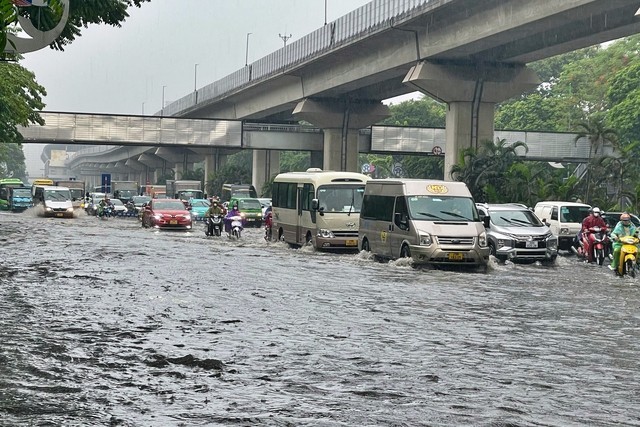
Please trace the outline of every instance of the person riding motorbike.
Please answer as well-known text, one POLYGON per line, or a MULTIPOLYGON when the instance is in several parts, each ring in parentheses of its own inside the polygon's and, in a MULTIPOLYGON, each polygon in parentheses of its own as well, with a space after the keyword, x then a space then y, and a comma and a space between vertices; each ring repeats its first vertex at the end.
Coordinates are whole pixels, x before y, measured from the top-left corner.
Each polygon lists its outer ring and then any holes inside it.
POLYGON ((216 200, 213 200, 211 204, 205 214, 205 217, 207 221, 208 235, 213 235, 213 223, 209 219, 215 217, 213 216, 217 216, 224 217, 224 209, 220 206, 216 200))
POLYGON ((619 241, 620 237, 637 235, 639 231, 631 221, 631 216, 626 212, 620 215, 620 220, 615 227, 611 234, 611 238, 613 242, 613 257, 612 262, 609 268, 617 272, 619 255, 623 244, 619 241))
POLYGON ((587 258, 586 262, 590 263, 594 261, 593 256, 593 235, 592 237, 589 229, 596 226, 601 228, 603 232, 606 232, 607 226, 605 221, 601 216, 601 211, 598 207, 594 207, 591 211, 589 216, 584 219, 582 223, 582 239, 584 251, 586 252, 587 258))
POLYGON ((241 212, 239 211, 238 206, 235 202, 231 210, 229 210, 225 218, 225 231, 228 233, 232 232, 231 231, 231 226, 232 218, 236 216, 241 216, 241 212))
POLYGON ((99 203, 98 215, 101 216, 103 216, 104 210, 110 206, 111 206, 111 204, 110 200, 106 195, 99 203))

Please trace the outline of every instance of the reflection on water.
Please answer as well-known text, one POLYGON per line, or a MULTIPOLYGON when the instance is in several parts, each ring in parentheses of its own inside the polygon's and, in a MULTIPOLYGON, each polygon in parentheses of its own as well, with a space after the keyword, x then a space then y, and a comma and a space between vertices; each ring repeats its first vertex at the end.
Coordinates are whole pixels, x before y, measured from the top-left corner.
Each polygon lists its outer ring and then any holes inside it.
POLYGON ((639 425, 640 414, 635 377, 638 368, 640 285, 634 279, 616 279, 607 269, 577 263, 573 257, 559 258, 555 267, 491 262, 487 275, 412 267, 406 259, 380 264, 367 253, 341 254, 315 252, 312 248, 291 249, 282 243, 265 243, 260 229, 247 229, 240 241, 205 236, 202 225, 187 233, 143 230, 135 218, 101 220, 83 215, 73 219, 45 219, 28 212, 20 215, 0 214, 0 314, 0 426, 117 425, 121 426, 274 425, 639 425))

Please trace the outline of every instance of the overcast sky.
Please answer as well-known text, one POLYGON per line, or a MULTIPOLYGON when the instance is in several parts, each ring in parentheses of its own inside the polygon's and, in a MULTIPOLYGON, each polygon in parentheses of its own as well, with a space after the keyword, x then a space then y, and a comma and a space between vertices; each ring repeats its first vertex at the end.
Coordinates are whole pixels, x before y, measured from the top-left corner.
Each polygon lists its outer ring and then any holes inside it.
MULTIPOLYGON (((163 85, 167 104, 193 91, 195 82, 199 88, 219 79, 243 67, 246 59, 247 33, 252 33, 249 37, 248 59, 252 62, 282 47, 284 42, 278 35, 292 36, 286 43, 291 43, 325 24, 325 0, 153 0, 141 7, 129 9, 130 17, 118 28, 102 25, 94 25, 81 31, 83 35, 61 52, 47 48, 26 55, 21 65, 35 72, 37 81, 47 89, 45 110, 54 111, 137 114, 153 114, 161 109, 163 85)), ((369 0, 326 0, 328 23, 365 4, 369 0)))

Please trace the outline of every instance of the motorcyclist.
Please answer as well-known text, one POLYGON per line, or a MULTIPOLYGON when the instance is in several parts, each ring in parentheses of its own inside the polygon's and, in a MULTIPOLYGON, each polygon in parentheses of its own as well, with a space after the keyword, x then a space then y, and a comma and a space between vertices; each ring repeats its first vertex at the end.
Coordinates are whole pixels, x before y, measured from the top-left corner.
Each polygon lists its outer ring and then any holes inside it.
POLYGON ((209 219, 215 216, 220 216, 221 218, 224 214, 224 209, 220 206, 216 200, 213 200, 211 204, 205 214, 205 218, 207 219, 207 224, 209 236, 213 234, 213 223, 209 219))
POLYGON ((225 218, 225 231, 228 233, 232 232, 231 231, 231 226, 232 218, 236 216, 241 216, 241 212, 239 211, 237 203, 234 203, 232 209, 228 211, 228 212, 225 218))
POLYGON ((582 223, 582 236, 583 248, 587 255, 587 259, 586 262, 590 263, 594 261, 593 256, 593 249, 592 251, 593 239, 594 239, 589 229, 597 226, 601 228, 606 233, 607 226, 605 221, 601 216, 601 211, 598 207, 594 207, 591 211, 589 216, 584 219, 582 223))
POLYGON ((265 231, 265 239, 267 240, 271 240, 272 232, 272 223, 273 225, 272 216, 272 211, 269 210, 266 214, 265 217, 264 221, 265 231))
POLYGON ((99 204, 98 215, 101 216, 104 214, 104 210, 110 206, 111 204, 110 200, 106 195, 100 202, 99 204))
POLYGON ((613 257, 612 262, 609 268, 617 272, 618 264, 618 260, 623 243, 619 241, 620 237, 627 236, 637 236, 638 230, 635 225, 631 221, 631 217, 627 212, 621 214, 620 219, 611 234, 611 238, 613 242, 613 257))

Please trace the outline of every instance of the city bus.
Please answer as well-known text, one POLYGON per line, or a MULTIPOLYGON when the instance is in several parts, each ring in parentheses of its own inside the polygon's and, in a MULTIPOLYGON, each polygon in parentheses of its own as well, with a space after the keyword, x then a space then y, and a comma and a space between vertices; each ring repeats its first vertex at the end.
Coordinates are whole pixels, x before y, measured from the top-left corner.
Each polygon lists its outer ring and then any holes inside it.
POLYGON ((277 175, 272 185, 272 236, 293 246, 302 246, 309 243, 318 250, 358 250, 358 234, 359 216, 365 188, 365 184, 369 177, 360 173, 331 171, 325 171, 315 168, 311 168, 304 172, 290 172, 277 175))
POLYGON ((32 185, 33 186, 52 186, 54 185, 54 181, 52 179, 46 178, 37 178, 33 180, 32 185))
POLYGON ((9 188, 13 187, 14 188, 20 187, 24 187, 22 180, 17 178, 4 178, 0 180, 0 209, 5 210, 9 210, 10 203, 9 202, 10 193, 9 188))

